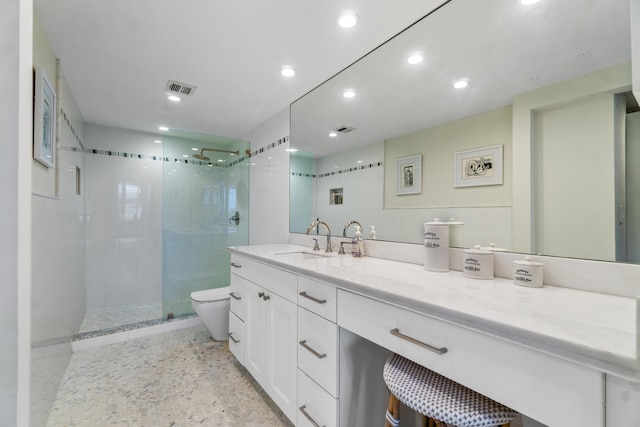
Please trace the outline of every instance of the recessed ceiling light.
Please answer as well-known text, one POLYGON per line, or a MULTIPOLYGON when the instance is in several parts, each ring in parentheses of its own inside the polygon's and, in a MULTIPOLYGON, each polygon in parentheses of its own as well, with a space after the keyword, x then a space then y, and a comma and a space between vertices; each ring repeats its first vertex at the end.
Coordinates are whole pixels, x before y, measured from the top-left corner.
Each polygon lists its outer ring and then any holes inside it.
POLYGON ((348 89, 344 91, 343 92, 343 97, 347 98, 351 98, 355 97, 356 93, 355 92, 353 89, 348 89))
POLYGON ((455 82, 453 86, 455 87, 453 88, 460 89, 465 88, 468 86, 469 82, 468 80, 464 79, 463 79, 455 82))
POLYGON ((407 58, 407 62, 412 65, 418 64, 424 61, 424 55, 421 53, 413 53, 407 58))
POLYGON ((339 26, 343 28, 352 28, 358 23, 359 19, 358 15, 352 11, 344 11, 338 16, 337 21, 339 26))
POLYGON ((335 132, 330 132, 329 135, 329 137, 333 138, 337 137, 337 133, 335 132))
POLYGON ((167 99, 168 98, 171 101, 176 102, 180 102, 181 100, 181 98, 175 95, 168 95, 167 99))
POLYGON ((163 142, 160 140, 154 140, 154 144, 155 143, 159 144, 163 142))
POLYGON ((283 66, 280 70, 281 75, 285 77, 292 77, 296 74, 296 70, 293 68, 289 66, 283 66))
POLYGON ((158 126, 158 129, 161 131, 168 131, 169 129, 168 127, 164 126, 158 126))

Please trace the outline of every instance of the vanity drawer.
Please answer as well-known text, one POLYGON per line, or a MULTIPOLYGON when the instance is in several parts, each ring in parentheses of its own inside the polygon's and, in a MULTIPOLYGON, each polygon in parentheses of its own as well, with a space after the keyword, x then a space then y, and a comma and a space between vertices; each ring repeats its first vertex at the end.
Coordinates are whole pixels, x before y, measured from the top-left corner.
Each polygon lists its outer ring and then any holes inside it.
POLYGON ((230 276, 230 310, 238 316, 242 320, 246 319, 246 303, 245 286, 245 282, 243 278, 233 273, 230 276))
POLYGON ((298 366, 327 391, 334 396, 338 397, 338 329, 337 325, 298 306, 298 366))
POLYGON ((338 322, 339 326, 479 392, 547 425, 554 426, 574 426, 597 425, 604 415, 604 398, 603 373, 478 332, 376 300, 349 292, 338 290, 338 322), (434 347, 427 350, 424 344, 434 347))
POLYGON ((315 427, 319 426, 328 427, 337 427, 338 423, 338 400, 335 399, 311 379, 303 371, 298 371, 298 404, 297 427, 315 427))
POLYGON ((310 311, 319 315, 335 323, 336 321, 336 311, 337 291, 336 287, 304 276, 298 276, 298 305, 304 307, 310 311))
POLYGON ((231 271, 239 276, 244 278, 292 302, 297 303, 297 275, 253 260, 233 254, 231 256, 231 271))
POLYGON ((240 364, 244 366, 244 322, 237 316, 233 312, 229 312, 229 349, 239 362, 240 364))

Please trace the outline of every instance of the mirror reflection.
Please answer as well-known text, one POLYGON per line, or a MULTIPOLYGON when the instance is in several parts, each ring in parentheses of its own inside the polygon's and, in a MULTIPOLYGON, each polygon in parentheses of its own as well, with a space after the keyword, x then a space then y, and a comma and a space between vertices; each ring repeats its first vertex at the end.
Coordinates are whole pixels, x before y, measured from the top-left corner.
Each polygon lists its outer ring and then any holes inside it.
POLYGON ((636 181, 627 172, 638 170, 636 137, 636 102, 631 95, 629 1, 598 2, 541 0, 528 6, 512 0, 468 1, 452 0, 291 105, 291 147, 301 150, 291 154, 291 232, 305 232, 312 219, 319 218, 329 224, 333 235, 342 235, 344 225, 353 219, 363 225, 365 239, 373 225, 379 239, 422 244, 423 223, 436 218, 464 222, 461 246, 490 245, 514 251, 595 259, 640 262, 639 233, 632 225, 639 223, 636 181), (402 160, 420 155, 420 191, 399 191, 402 160), (331 189, 342 188, 342 204, 330 204, 331 189), (477 172, 477 164, 483 164, 483 175, 462 177, 465 170, 477 172), (356 95, 347 99, 342 95, 348 88, 356 95))

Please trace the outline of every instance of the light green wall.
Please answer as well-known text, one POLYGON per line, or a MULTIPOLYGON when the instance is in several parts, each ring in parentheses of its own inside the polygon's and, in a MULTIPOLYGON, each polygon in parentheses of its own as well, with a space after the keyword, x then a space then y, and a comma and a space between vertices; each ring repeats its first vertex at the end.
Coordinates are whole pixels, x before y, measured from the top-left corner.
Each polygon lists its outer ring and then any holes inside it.
MULTIPOLYGON (((51 48, 48 40, 37 18, 34 13, 33 20, 33 68, 43 68, 45 74, 50 83, 56 87, 56 81, 57 71, 56 58, 51 48)), ((48 168, 35 160, 32 160, 32 189, 33 193, 46 196, 53 197, 57 196, 56 185, 56 172, 54 168, 48 168)), ((61 96, 57 94, 56 102, 60 102, 61 96)))
POLYGON ((510 206, 512 202, 512 164, 510 160, 512 155, 511 145, 512 135, 512 111, 511 106, 473 116, 385 141, 384 148, 384 202, 385 208, 430 208, 441 207, 510 206), (489 186, 454 188, 454 156, 455 152, 490 146, 503 145, 503 184, 489 186), (423 154, 422 175, 422 194, 395 196, 395 160, 416 154, 423 154))

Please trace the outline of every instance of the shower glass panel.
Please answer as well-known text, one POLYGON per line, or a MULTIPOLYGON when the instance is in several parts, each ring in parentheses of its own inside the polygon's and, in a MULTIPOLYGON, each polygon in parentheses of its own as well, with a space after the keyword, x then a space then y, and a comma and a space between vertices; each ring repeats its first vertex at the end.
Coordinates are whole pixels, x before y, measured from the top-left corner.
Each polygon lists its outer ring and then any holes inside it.
POLYGON ((190 294, 195 291, 228 286, 230 278, 228 246, 248 244, 248 205, 249 179, 248 142, 239 140, 187 132, 171 130, 163 139, 164 166, 163 175, 163 318, 170 319, 193 314, 190 294))

